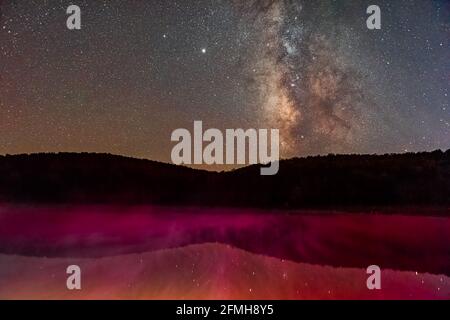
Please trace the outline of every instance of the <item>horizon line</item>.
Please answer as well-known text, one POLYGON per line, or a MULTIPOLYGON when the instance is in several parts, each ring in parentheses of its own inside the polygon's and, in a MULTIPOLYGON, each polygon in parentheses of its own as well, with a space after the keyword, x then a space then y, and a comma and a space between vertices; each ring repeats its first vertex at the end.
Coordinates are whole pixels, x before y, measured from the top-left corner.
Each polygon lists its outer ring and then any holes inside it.
MULTIPOLYGON (((216 172, 218 173, 223 172, 230 172, 241 169, 255 166, 268 165, 263 163, 254 164, 234 165, 222 164, 208 165, 204 164, 200 165, 179 165, 167 162, 136 156, 105 152, 71 151, 60 151, 52 152, 40 152, 9 154, 10 153, 0 154, 0 157, 17 157, 22 156, 45 155, 65 155, 102 155, 136 160, 143 161, 147 161, 167 165, 201 171, 216 172), (227 170, 225 169, 220 170, 216 169, 211 169, 215 167, 231 167, 227 170)), ((450 148, 446 150, 438 149, 427 151, 416 151, 385 153, 334 153, 299 156, 288 158, 282 158, 274 162, 289 161, 299 159, 323 158, 330 157, 361 156, 360 157, 368 156, 377 157, 384 156, 430 154, 438 152, 443 154, 450 152, 450 148)))

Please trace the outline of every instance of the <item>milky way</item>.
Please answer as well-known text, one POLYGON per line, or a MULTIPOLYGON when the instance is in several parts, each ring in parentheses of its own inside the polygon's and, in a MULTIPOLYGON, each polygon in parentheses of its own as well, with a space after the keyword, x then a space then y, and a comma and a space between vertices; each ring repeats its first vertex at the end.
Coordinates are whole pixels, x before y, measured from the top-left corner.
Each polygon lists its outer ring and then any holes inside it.
MULTIPOLYGON (((261 33, 260 46, 255 57, 259 72, 256 77, 260 92, 263 111, 271 124, 281 129, 284 155, 309 154, 332 152, 342 153, 354 149, 362 149, 377 133, 388 121, 400 121, 396 112, 390 114, 386 107, 377 105, 375 96, 381 94, 376 89, 372 89, 364 77, 374 76, 373 70, 367 70, 368 65, 363 62, 366 57, 355 56, 352 50, 353 43, 366 32, 357 13, 365 7, 342 2, 326 1, 312 3, 307 1, 268 1, 238 2, 238 8, 254 15, 261 33)), ((379 85, 386 88, 392 84, 387 81, 379 85)))
POLYGON ((305 154, 312 151, 323 152, 335 150, 343 151, 345 145, 354 143, 355 136, 359 134, 363 103, 367 106, 371 102, 363 100, 363 93, 358 81, 358 73, 341 57, 336 55, 333 45, 327 37, 314 27, 313 22, 319 15, 303 15, 303 6, 299 3, 274 2, 271 6, 265 8, 259 21, 262 25, 262 46, 260 52, 264 52, 264 58, 260 61, 262 72, 258 79, 262 95, 263 108, 268 117, 282 132, 282 146, 285 152, 293 155, 300 150, 305 154))

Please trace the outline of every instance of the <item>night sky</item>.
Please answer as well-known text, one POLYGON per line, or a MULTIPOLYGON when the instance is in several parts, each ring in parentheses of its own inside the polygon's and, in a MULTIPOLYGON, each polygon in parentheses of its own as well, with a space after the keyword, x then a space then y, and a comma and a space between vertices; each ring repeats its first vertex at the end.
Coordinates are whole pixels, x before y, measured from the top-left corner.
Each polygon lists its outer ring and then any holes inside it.
POLYGON ((173 130, 184 127, 192 130, 193 120, 202 120, 205 128, 280 128, 283 157, 336 153, 382 153, 450 149, 450 1, 401 0, 341 1, 269 1, 234 0, 160 1, 3 0, 1 5, 0 32, 0 154, 70 151, 105 152, 169 162, 172 146, 170 135, 173 130), (82 12, 82 31, 71 31, 66 28, 66 8, 71 4, 80 5, 82 12), (378 4, 382 11, 382 30, 368 30, 366 8, 372 4, 378 4))

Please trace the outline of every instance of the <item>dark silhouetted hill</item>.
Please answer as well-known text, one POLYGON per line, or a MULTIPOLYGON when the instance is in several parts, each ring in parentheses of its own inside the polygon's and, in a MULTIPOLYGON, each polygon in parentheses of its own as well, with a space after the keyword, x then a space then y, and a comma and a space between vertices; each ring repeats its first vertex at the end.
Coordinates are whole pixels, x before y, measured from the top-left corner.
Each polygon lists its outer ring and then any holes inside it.
POLYGON ((0 202, 28 203, 103 203, 211 206, 222 206, 290 209, 305 208, 341 207, 442 206, 450 206, 450 151, 425 153, 392 155, 335 155, 294 159, 281 161, 278 176, 260 176, 259 165, 222 173, 203 171, 151 161, 104 154, 71 153, 0 156, 0 202))

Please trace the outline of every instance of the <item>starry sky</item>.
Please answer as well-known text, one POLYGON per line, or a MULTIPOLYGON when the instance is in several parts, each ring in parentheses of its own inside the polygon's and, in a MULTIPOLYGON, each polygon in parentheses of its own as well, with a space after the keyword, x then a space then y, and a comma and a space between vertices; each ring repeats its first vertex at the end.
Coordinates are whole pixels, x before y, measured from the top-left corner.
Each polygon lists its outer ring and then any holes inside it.
POLYGON ((280 128, 282 158, 334 153, 382 153, 448 149, 450 143, 450 2, 441 0, 312 1, 300 0, 206 0, 184 1, 150 0, 146 1, 104 0, 91 1, 81 0, 2 0, 0 6, 0 154, 70 151, 105 152, 168 162, 173 144, 170 140, 171 132, 178 128, 192 129, 194 120, 202 120, 205 128, 280 128), (82 14, 82 30, 69 31, 66 27, 66 9, 71 4, 79 4, 82 14), (366 8, 372 4, 381 6, 382 30, 368 30, 366 8))

